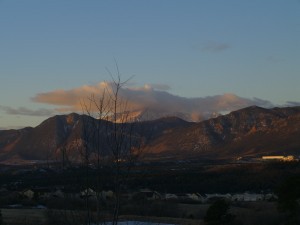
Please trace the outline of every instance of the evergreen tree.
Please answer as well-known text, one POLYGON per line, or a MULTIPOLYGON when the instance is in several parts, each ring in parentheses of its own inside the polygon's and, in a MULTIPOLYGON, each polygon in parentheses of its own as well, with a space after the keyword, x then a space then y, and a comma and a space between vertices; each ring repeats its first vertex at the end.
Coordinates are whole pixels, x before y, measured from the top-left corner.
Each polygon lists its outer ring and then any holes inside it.
POLYGON ((285 224, 292 225, 296 225, 300 224, 300 206, 299 202, 300 196, 300 177, 299 175, 297 176, 289 177, 288 179, 284 181, 278 189, 277 191, 278 197, 278 203, 279 209, 283 211, 288 212, 288 216, 287 220, 285 224))
POLYGON ((207 224, 211 225, 232 224, 233 221, 235 216, 230 213, 229 212, 230 206, 228 202, 222 199, 215 201, 208 209, 205 217, 204 218, 207 224))

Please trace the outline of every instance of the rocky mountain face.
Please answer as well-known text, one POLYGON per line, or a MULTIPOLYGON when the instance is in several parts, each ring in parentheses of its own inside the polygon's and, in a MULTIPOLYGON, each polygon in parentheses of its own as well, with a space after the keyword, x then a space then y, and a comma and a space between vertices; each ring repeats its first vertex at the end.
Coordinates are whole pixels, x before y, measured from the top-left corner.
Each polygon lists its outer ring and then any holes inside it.
POLYGON ((168 152, 181 155, 198 155, 210 157, 224 158, 228 158, 244 156, 257 156, 269 154, 291 154, 300 155, 300 107, 266 109, 254 106, 229 113, 228 115, 221 116, 198 123, 194 123, 187 127, 182 129, 175 129, 171 132, 161 136, 154 141, 149 149, 159 151, 168 152))
MULTIPOLYGON (((232 112, 228 114, 200 122, 187 122, 176 117, 170 117, 149 121, 140 122, 133 124, 119 124, 124 132, 128 132, 128 137, 124 136, 124 145, 133 137, 141 137, 145 155, 158 158, 163 157, 171 157, 183 159, 197 156, 211 158, 230 158, 242 156, 258 156, 272 154, 287 154, 300 155, 300 107, 266 109, 254 106, 232 112)), ((48 119, 35 128, 26 128, 18 130, 10 130, 0 131, 0 161, 13 162, 24 160, 57 160, 63 152, 68 155, 69 159, 79 159, 82 155, 82 149, 88 145, 92 155, 100 147, 103 155, 108 154, 109 150, 108 142, 114 142, 110 138, 113 134, 113 123, 106 121, 102 121, 86 116, 74 114, 55 116, 48 119)))

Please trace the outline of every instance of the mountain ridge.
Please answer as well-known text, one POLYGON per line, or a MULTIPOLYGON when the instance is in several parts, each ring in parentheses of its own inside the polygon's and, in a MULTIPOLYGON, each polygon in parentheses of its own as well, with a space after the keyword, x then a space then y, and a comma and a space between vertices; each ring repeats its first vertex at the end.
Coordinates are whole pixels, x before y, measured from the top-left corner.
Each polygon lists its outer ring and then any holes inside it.
MULTIPOLYGON (((149 155, 154 156, 158 159, 163 155, 177 158, 187 158, 195 156, 213 158, 232 158, 242 156, 258 156, 272 154, 290 154, 299 155, 300 145, 299 137, 300 135, 300 107, 291 107, 266 109, 258 106, 253 106, 234 111, 227 114, 199 122, 189 122, 176 117, 166 117, 154 120, 138 122, 137 124, 141 129, 136 134, 142 136, 146 143, 144 147, 145 152, 149 155)), ((80 146, 86 139, 84 125, 90 122, 93 123, 97 120, 86 115, 81 115, 74 113, 66 115, 57 115, 47 119, 37 126, 33 128, 29 127, 17 130, 4 130, 0 131, 0 162, 8 162, 13 159, 28 160, 59 160, 62 149, 66 150, 70 158, 74 160, 79 159, 79 154, 78 150, 80 146)), ((104 135, 112 125, 112 122, 98 120, 105 129, 103 128, 100 135, 104 135)), ((95 141, 90 139, 91 143, 95 141)))

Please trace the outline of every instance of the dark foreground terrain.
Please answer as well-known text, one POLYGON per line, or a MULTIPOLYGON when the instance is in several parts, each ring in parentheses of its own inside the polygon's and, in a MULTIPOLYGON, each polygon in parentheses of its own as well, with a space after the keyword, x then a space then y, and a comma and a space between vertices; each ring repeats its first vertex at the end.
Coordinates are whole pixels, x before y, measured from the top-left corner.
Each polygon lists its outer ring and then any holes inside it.
MULTIPOLYGON (((85 211, 77 210, 60 210, 38 209, 12 209, 2 208, 1 210, 4 224, 11 225, 26 225, 49 224, 84 224, 85 211)), ((282 212, 278 212, 276 202, 258 202, 252 203, 245 203, 241 204, 233 203, 230 211, 236 216, 234 224, 253 225, 284 224, 286 215, 282 212)), ((173 211, 173 216, 142 216, 124 215, 120 217, 120 220, 141 221, 150 221, 155 224, 166 223, 170 224, 197 225, 205 224, 203 219, 210 205, 211 204, 186 204, 174 203, 173 209, 174 207, 177 211, 173 211)))
MULTIPOLYGON (((209 207, 217 201, 222 199, 228 202, 228 212, 234 219, 228 224, 279 224, 289 224, 292 210, 299 212, 297 207, 291 210, 288 205, 300 199, 299 193, 300 187, 299 183, 300 165, 299 161, 289 162, 239 162, 217 161, 204 162, 196 161, 166 162, 151 162, 139 164, 131 170, 122 187, 120 215, 122 220, 136 220, 173 223, 178 224, 205 224, 204 219, 209 207), (234 195, 240 195, 244 193, 260 196, 272 195, 270 198, 244 199, 233 199, 234 195), (290 182, 291 179, 296 179, 296 182, 290 182), (285 198, 290 202, 282 202, 285 198), (197 197, 187 197, 192 195, 197 197)), ((95 169, 92 164, 87 167, 80 165, 62 168, 62 164, 54 164, 50 165, 1 166, 0 181, 1 188, 0 193, 0 206, 2 214, 2 224, 85 224, 85 218, 88 211, 96 219, 97 209, 101 211, 102 218, 109 218, 111 207, 115 197, 114 193, 103 198, 100 205, 96 203, 96 197, 91 193, 87 196, 81 192, 87 188, 96 191, 98 187, 106 193, 113 189, 112 176, 114 171, 109 167, 104 167, 100 170, 95 169), (96 181, 101 177, 101 185, 96 181)))
MULTIPOLYGON (((136 190, 146 188, 154 190, 163 193, 191 193, 196 192, 201 194, 208 193, 230 193, 253 192, 257 193, 264 192, 274 192, 278 187, 286 178, 300 174, 300 165, 299 161, 287 162, 274 161, 270 162, 242 162, 217 161, 201 162, 197 161, 165 162, 154 162, 142 163, 133 167, 130 171, 126 179, 126 190, 136 190)), ((0 186, 12 190, 20 190, 39 187, 52 188, 63 187, 68 190, 82 190, 86 185, 88 180, 88 187, 95 188, 97 179, 101 179, 101 188, 107 190, 112 189, 112 183, 113 169, 109 166, 97 169, 91 165, 88 166, 76 165, 62 169, 61 164, 51 164, 53 165, 0 166, 1 174, 0 186)))

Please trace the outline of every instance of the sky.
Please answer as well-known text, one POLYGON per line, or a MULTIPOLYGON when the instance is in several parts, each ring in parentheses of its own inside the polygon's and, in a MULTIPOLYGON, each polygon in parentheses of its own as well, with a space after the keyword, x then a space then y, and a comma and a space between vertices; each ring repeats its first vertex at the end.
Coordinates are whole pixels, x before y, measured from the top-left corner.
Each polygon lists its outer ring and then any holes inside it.
POLYGON ((0 0, 0 129, 20 128, 27 126, 36 126, 48 117, 73 111, 80 111, 78 102, 92 93, 101 94, 104 87, 111 86, 109 73, 116 74, 116 63, 123 80, 131 78, 122 91, 122 97, 130 97, 129 101, 134 110, 146 108, 168 112, 183 112, 199 118, 204 114, 229 111, 255 104, 264 107, 300 105, 300 0, 294 0, 167 0, 0 0))

